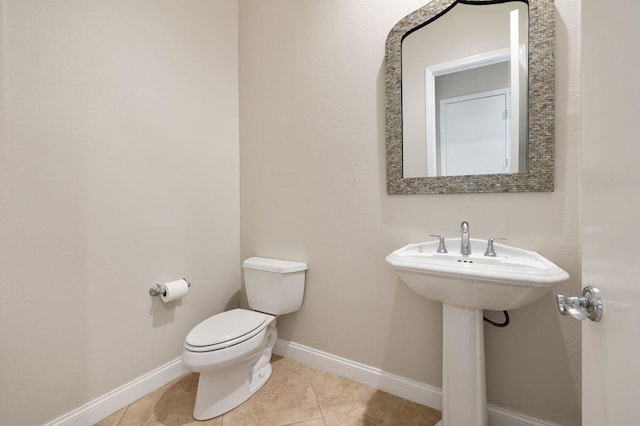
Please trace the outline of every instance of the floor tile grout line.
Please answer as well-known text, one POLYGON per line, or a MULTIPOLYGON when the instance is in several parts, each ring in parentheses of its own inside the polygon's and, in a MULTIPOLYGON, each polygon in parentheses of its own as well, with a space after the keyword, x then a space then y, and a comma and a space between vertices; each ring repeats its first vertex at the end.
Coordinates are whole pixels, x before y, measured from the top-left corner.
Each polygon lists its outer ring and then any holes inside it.
POLYGON ((309 384, 319 409, 323 422, 326 426, 325 416, 326 418, 326 416, 323 410, 318 397, 317 392, 313 384, 313 377, 309 377, 309 384))
POLYGON ((131 404, 128 404, 122 414, 118 420, 118 423, 117 421, 116 426, 120 426, 120 424, 124 418, 131 404))

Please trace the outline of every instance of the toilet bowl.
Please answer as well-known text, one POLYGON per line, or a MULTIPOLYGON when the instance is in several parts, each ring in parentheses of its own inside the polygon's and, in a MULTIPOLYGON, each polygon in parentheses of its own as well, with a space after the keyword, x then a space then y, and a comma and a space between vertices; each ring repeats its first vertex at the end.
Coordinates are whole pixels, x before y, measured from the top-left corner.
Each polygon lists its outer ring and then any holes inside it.
POLYGON ((200 374, 194 411, 194 418, 201 420, 216 417, 234 408, 246 400, 266 382, 271 374, 271 352, 277 338, 274 316, 243 309, 235 309, 211 317, 196 326, 186 337, 182 358, 185 365, 188 369, 200 374))
POLYGON ((182 355, 183 363, 189 370, 200 373, 193 415, 196 420, 204 420, 216 417, 236 407, 249 398, 267 382, 272 372, 270 361, 272 350, 277 339, 276 316, 296 311, 301 308, 306 267, 305 263, 255 257, 243 261, 245 284, 249 306, 257 310, 235 309, 212 316, 195 326, 186 337, 182 355))

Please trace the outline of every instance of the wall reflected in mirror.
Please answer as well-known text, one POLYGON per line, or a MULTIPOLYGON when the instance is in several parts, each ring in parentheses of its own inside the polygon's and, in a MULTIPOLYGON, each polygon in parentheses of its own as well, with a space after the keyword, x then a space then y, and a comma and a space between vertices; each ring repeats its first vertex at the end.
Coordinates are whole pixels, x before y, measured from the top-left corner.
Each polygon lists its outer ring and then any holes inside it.
POLYGON ((528 5, 520 0, 502 3, 477 5, 458 3, 436 19, 406 35, 402 42, 402 138, 403 178, 424 177, 521 173, 527 172, 528 98, 527 75, 528 51, 528 5))

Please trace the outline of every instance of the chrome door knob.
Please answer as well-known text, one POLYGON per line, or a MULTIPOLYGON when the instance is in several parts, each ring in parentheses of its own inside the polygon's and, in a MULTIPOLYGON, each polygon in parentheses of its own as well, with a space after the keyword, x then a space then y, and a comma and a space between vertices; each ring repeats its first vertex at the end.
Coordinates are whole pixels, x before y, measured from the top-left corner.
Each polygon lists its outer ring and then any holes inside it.
POLYGON ((581 321, 587 318, 595 322, 601 321, 604 309, 604 304, 599 291, 596 287, 586 286, 582 292, 582 297, 567 297, 563 295, 557 295, 556 298, 557 306, 560 314, 569 316, 581 321))

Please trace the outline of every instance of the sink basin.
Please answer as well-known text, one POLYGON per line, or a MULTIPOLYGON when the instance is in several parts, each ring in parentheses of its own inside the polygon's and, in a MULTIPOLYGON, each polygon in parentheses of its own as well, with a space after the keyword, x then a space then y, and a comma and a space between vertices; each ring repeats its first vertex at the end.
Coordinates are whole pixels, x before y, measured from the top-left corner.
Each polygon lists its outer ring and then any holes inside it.
POLYGON ((487 426, 488 420, 486 397, 484 345, 483 310, 512 310, 534 302, 556 285, 570 277, 567 273, 536 252, 521 249, 494 242, 495 257, 484 256, 487 240, 470 239, 471 255, 459 255, 461 238, 451 238, 444 240, 450 253, 437 253, 439 241, 410 244, 389 254, 386 260, 398 273, 402 281, 420 295, 443 303, 443 366, 442 419, 438 426, 487 426))
POLYGON ((538 253, 494 242, 496 257, 483 256, 488 241, 470 238, 471 254, 467 256, 459 255, 460 238, 450 238, 445 240, 449 253, 437 253, 438 244, 437 240, 422 243, 410 244, 395 251, 387 256, 386 261, 396 270, 402 281, 419 294, 429 299, 456 306, 492 310, 510 310, 525 306, 540 298, 553 287, 569 278, 567 273, 538 253))

